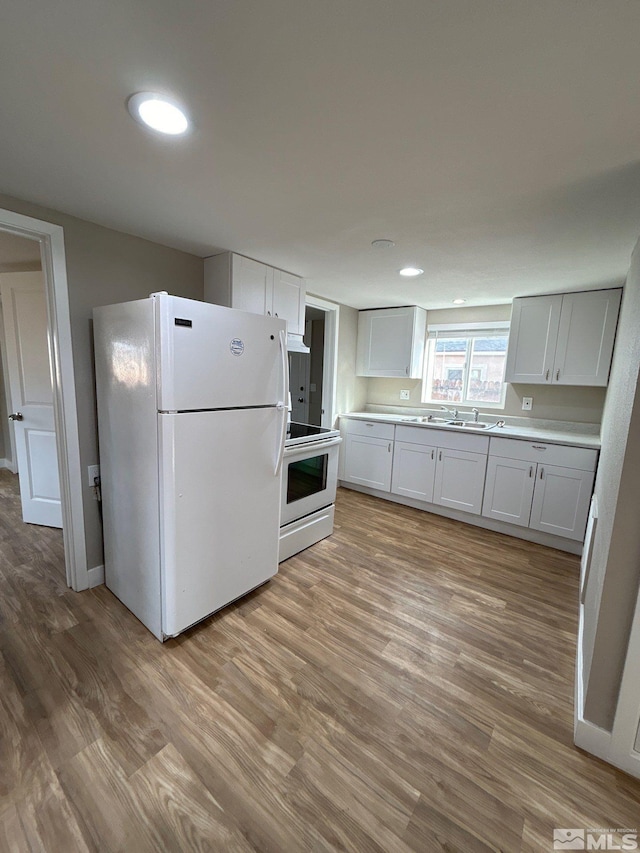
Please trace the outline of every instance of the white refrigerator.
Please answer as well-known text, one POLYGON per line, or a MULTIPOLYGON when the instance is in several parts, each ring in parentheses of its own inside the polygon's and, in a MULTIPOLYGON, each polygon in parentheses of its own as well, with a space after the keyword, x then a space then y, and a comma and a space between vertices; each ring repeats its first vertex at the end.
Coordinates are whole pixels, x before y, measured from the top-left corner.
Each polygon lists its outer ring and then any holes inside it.
POLYGON ((268 580, 277 572, 280 513, 280 476, 286 431, 288 382, 285 321, 159 293, 142 300, 97 308, 93 311, 105 557, 105 584, 160 641, 172 637, 268 580))

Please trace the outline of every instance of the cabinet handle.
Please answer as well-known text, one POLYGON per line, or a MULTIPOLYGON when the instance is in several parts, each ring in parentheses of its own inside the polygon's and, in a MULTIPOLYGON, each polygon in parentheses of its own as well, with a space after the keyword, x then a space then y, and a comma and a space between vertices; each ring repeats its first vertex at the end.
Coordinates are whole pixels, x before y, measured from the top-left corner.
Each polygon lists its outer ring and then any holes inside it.
POLYGON ((549 369, 547 369, 545 375, 545 381, 548 381, 549 377, 549 369))
POLYGON ((544 473, 544 469, 542 466, 540 473, 540 478, 542 481, 544 473))
POLYGON ((560 372, 559 368, 556 372, 556 381, 560 380, 559 379, 560 372))
POLYGON ((271 316, 271 311, 268 310, 267 312, 267 316, 271 316))
POLYGON ((405 373, 408 377, 409 373, 409 369, 408 365, 405 369, 405 373))
POLYGON ((532 478, 533 474, 533 466, 530 466, 529 474, 529 478, 532 478))
POLYGON ((532 448, 536 450, 540 450, 545 451, 547 448, 548 447, 544 446, 532 444, 532 448))
POLYGON ((391 452, 391 443, 389 443, 388 446, 388 452, 391 452))
POLYGON ((440 449, 439 454, 439 460, 441 463, 442 459, 442 452, 440 449))
POLYGON ((279 316, 277 312, 275 312, 275 317, 278 318, 279 316))
POLYGON ((432 449, 431 454, 431 458, 433 461, 434 457, 434 453, 435 453, 434 449, 432 449))

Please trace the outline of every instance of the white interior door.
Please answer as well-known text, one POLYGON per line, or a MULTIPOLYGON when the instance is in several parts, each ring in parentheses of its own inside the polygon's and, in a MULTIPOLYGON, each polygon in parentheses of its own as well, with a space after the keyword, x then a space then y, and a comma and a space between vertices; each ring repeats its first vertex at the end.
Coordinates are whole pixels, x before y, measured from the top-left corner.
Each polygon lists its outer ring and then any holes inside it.
POLYGON ((0 279, 6 352, 10 388, 8 395, 12 409, 23 518, 24 522, 62 528, 61 500, 53 406, 53 398, 48 347, 48 326, 43 277, 41 272, 3 274, 0 279))

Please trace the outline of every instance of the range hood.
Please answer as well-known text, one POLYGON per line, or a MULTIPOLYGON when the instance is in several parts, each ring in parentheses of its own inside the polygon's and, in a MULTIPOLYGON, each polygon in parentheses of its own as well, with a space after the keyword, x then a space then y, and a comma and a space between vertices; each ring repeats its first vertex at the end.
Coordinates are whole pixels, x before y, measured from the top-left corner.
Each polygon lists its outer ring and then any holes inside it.
POLYGON ((289 333, 287 335, 287 349, 289 352, 310 353, 310 348, 304 344, 302 336, 289 333))

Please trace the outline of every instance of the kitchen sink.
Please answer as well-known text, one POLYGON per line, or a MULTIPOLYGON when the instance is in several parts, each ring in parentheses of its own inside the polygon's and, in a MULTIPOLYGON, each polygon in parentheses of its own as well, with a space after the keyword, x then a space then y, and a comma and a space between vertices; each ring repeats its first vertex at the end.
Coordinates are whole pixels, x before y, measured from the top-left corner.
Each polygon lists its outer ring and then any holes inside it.
POLYGON ((469 429, 488 429, 491 425, 486 423, 470 421, 459 421, 447 421, 447 425, 459 427, 469 429))
POLYGON ((421 423, 428 424, 436 424, 447 425, 451 422, 446 418, 435 417, 421 416, 416 416, 414 417, 402 417, 403 422, 421 423))

